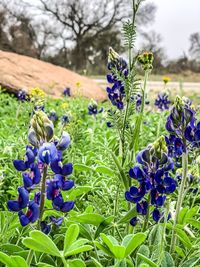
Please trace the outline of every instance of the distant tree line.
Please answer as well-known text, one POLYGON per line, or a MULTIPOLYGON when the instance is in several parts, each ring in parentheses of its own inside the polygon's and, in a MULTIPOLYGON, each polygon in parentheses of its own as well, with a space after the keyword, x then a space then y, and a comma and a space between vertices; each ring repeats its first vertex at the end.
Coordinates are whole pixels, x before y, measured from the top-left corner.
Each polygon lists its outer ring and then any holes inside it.
MULTIPOLYGON (((6 51, 14 52, 43 60, 80 72, 86 71, 90 74, 101 74, 105 73, 108 49, 111 46, 120 53, 124 53, 123 42, 121 32, 122 22, 130 17, 130 0, 47 0, 37 0, 33 1, 23 0, 1 0, 0 5, 0 49, 6 51)), ((186 56, 176 61, 166 62, 166 57, 163 49, 161 45, 161 36, 154 32, 144 32, 144 27, 151 23, 154 19, 156 9, 155 5, 144 3, 137 18, 137 26, 139 33, 143 36, 144 42, 141 50, 151 50, 154 54, 154 72, 161 72, 167 68, 171 72, 179 72, 188 69, 198 72, 200 69, 199 63, 200 57, 200 34, 196 33, 191 35, 190 40, 191 44, 190 51, 190 59, 186 56)))

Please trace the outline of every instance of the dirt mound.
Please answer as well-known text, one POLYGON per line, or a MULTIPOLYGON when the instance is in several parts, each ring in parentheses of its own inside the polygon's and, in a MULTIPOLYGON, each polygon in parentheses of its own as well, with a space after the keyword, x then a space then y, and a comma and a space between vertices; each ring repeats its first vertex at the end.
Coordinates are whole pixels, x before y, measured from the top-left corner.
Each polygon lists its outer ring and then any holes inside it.
POLYGON ((0 85, 5 88, 9 91, 16 93, 19 89, 23 89, 27 91, 31 88, 35 87, 39 87, 45 91, 49 95, 53 97, 60 97, 66 87, 70 87, 72 96, 80 95, 88 98, 92 98, 96 100, 101 101, 106 99, 106 94, 104 90, 96 83, 92 80, 83 76, 77 74, 67 69, 29 57, 20 55, 13 53, 8 52, 0 51, 0 85))

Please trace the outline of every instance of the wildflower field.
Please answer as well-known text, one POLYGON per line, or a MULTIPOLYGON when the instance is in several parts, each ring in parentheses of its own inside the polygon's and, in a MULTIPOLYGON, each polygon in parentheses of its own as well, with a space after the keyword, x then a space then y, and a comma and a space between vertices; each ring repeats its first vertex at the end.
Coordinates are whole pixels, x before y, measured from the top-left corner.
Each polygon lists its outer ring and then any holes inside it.
POLYGON ((161 267, 200 267, 200 215, 199 211, 200 195, 199 191, 200 177, 200 116, 197 101, 181 96, 174 97, 170 92, 170 77, 163 77, 163 88, 155 99, 147 90, 149 76, 153 68, 154 55, 149 51, 134 56, 134 43, 136 34, 135 21, 140 2, 133 6, 133 19, 124 23, 123 29, 125 42, 128 53, 128 61, 111 48, 109 49, 106 79, 108 85, 106 89, 108 101, 101 103, 79 97, 71 97, 70 87, 63 90, 63 95, 58 99, 51 99, 39 88, 33 88, 28 93, 22 90, 18 92, 18 97, 8 94, 4 88, 0 92, 0 223, 0 266, 15 267, 37 266, 42 267, 60 266, 71 267, 161 267), (139 80, 137 70, 143 71, 143 77, 139 80))

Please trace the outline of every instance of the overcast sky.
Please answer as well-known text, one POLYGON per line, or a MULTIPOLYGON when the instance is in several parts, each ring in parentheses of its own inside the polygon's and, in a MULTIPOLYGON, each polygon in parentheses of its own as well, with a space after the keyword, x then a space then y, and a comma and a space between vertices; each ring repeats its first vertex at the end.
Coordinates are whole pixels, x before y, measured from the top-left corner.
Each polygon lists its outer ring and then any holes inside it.
POLYGON ((190 34, 196 32, 200 32, 200 0, 146 0, 146 2, 152 2, 156 4, 157 8, 155 23, 150 27, 154 30, 162 35, 163 39, 163 45, 166 49, 167 54, 169 58, 174 58, 179 56, 183 54, 183 51, 188 52, 189 44, 189 38, 190 34))

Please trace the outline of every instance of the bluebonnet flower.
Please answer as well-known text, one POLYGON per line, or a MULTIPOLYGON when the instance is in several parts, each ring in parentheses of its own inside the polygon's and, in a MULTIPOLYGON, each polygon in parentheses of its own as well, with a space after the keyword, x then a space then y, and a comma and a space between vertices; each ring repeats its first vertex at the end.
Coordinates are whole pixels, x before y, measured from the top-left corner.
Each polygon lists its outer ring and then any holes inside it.
POLYGON ((108 121, 107 123, 106 121, 107 127, 112 128, 113 126, 112 122, 108 121))
MULTIPOLYGON (((53 124, 49 120, 46 114, 39 110, 33 117, 31 121, 31 126, 29 132, 29 140, 37 147, 27 146, 26 149, 26 155, 24 160, 14 160, 13 163, 15 167, 18 171, 22 171, 23 186, 18 188, 18 200, 9 200, 7 204, 9 210, 11 211, 18 212, 19 219, 22 226, 25 226, 38 220, 42 231, 47 234, 51 230, 51 226, 42 220, 42 216, 45 202, 45 194, 48 199, 52 200, 52 205, 54 209, 63 212, 69 212, 74 206, 74 201, 64 201, 61 191, 70 190, 74 185, 74 181, 65 178, 72 173, 73 169, 72 163, 62 164, 62 152, 69 146, 71 141, 68 133, 64 132, 58 141, 54 136, 53 124), (30 200, 29 193, 36 189, 36 185, 41 183, 40 190, 41 191, 35 192, 33 200, 30 200), (55 178, 51 180, 47 180, 49 175, 47 171, 50 166, 55 178)), ((50 218, 51 223, 58 226, 62 223, 63 219, 50 218)))
POLYGON ((41 173, 39 168, 37 164, 32 164, 32 166, 30 168, 30 173, 26 172, 22 174, 24 186, 26 188, 30 188, 34 185, 39 184, 41 180, 41 173))
MULTIPOLYGON (((60 190, 60 182, 58 179, 54 179, 54 180, 49 181, 47 187, 47 199, 52 200, 52 204, 53 208, 59 211, 65 212, 69 212, 74 206, 74 201, 68 201, 64 202, 63 197, 60 190)), ((67 189, 71 189, 71 187, 67 189)))
POLYGON ((37 149, 34 148, 30 146, 27 146, 26 149, 25 159, 23 160, 14 160, 13 163, 15 168, 19 171, 24 171, 26 170, 34 163, 37 149))
POLYGON ((39 148, 38 155, 39 160, 44 163, 48 165, 49 164, 55 159, 57 155, 57 151, 56 147, 54 143, 43 143, 41 147, 39 148))
POLYGON ((109 98, 112 104, 118 108, 120 110, 124 108, 124 105, 123 100, 125 96, 124 84, 123 80, 127 78, 128 76, 128 66, 126 60, 121 57, 111 48, 110 47, 109 54, 109 59, 107 67, 110 72, 111 70, 111 73, 107 74, 107 81, 112 85, 106 89, 109 98))
POLYGON ((169 108, 169 106, 171 102, 168 98, 169 97, 167 93, 159 93, 156 100, 155 99, 155 104, 158 108, 159 109, 162 111, 164 110, 168 110, 169 108))
POLYGON ((93 100, 89 103, 88 108, 88 114, 91 115, 97 115, 99 113, 103 112, 103 108, 100 108, 98 111, 98 107, 96 101, 93 100))
MULTIPOLYGON (((142 94, 140 93, 135 94, 137 95, 131 96, 131 100, 135 102, 136 107, 136 111, 139 112, 141 111, 142 101, 142 94)), ((149 103, 149 100, 145 100, 145 104, 148 105, 149 105, 150 101, 149 103)))
POLYGON ((25 226, 31 222, 32 223, 33 223, 38 220, 39 214, 39 205, 34 201, 30 201, 28 207, 28 209, 25 215, 23 212, 24 211, 19 211, 18 215, 19 217, 20 222, 22 226, 25 226))
POLYGON ((19 193, 18 200, 9 200, 7 204, 10 211, 19 211, 24 208, 26 208, 29 202, 29 194, 27 190, 23 187, 19 187, 18 190, 18 195, 19 193))
POLYGON ((48 117, 51 121, 55 122, 58 121, 58 116, 56 112, 52 110, 49 115, 48 117))
POLYGON ((68 87, 66 87, 63 92, 63 95, 66 97, 70 97, 71 95, 71 89, 68 87))
POLYGON ((186 150, 189 144, 193 147, 197 147, 199 146, 200 138, 200 132, 199 130, 200 124, 196 124, 195 112, 191 105, 191 103, 188 99, 184 98, 177 97, 174 105, 171 111, 169 116, 167 117, 166 128, 170 134, 170 135, 166 137, 166 142, 168 146, 169 155, 175 158, 176 158, 177 161, 186 150))
POLYGON ((68 123, 69 123, 69 116, 67 115, 63 115, 61 118, 61 123, 64 125, 68 123))
POLYGON ((19 90, 17 96, 18 100, 22 102, 29 101, 30 101, 30 99, 26 91, 22 90, 19 90))
POLYGON ((176 181, 169 176, 169 171, 173 169, 174 165, 172 160, 167 154, 167 148, 165 144, 165 140, 163 136, 162 136, 152 145, 143 150, 139 152, 136 158, 141 167, 137 165, 130 169, 129 172, 130 177, 134 179, 138 182, 138 186, 131 186, 129 190, 125 192, 125 196, 126 200, 136 204, 136 209, 139 214, 146 215, 148 211, 150 205, 154 206, 153 220, 156 218, 157 211, 154 211, 160 208, 164 205, 166 199, 166 195, 173 193, 176 189, 176 181), (147 202, 146 198, 150 199, 149 203, 147 202))

